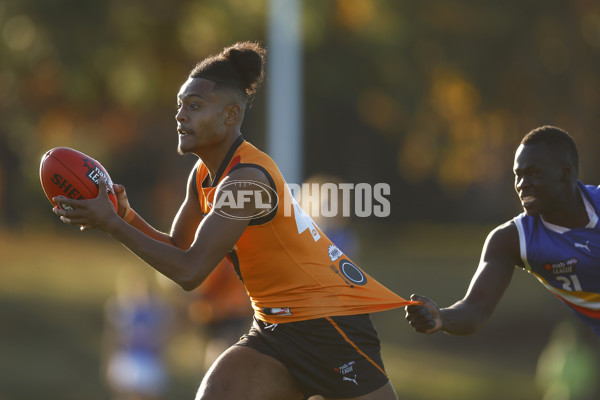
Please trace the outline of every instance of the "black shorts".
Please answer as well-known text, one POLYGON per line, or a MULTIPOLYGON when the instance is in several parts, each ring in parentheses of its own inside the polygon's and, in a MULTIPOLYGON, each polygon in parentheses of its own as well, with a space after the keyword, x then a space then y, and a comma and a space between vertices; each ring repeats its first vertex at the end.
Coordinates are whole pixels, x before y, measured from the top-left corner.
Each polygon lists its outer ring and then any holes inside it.
POLYGON ((389 381, 385 372, 380 352, 380 342, 369 314, 346 316, 330 317, 304 321, 279 324, 269 324, 255 318, 249 333, 243 336, 236 345, 250 347, 262 353, 273 357, 283 363, 298 383, 306 398, 315 395, 320 395, 331 398, 340 398, 355 397, 367 394, 381 387, 389 381))

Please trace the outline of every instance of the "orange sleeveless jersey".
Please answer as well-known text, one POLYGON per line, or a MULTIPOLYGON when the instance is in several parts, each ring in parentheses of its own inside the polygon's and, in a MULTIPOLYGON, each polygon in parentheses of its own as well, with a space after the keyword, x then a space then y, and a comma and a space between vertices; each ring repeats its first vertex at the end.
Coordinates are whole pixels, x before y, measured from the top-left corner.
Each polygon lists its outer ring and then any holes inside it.
POLYGON ((215 188, 218 184, 233 168, 252 167, 261 169, 268 177, 277 196, 277 208, 266 217, 252 220, 228 256, 243 282, 250 297, 256 318, 269 323, 281 323, 319 318, 329 316, 352 315, 382 311, 416 303, 405 300, 382 285, 363 271, 336 247, 292 199, 290 192, 277 166, 271 158, 240 137, 233 145, 216 174, 215 181, 211 184, 206 166, 200 162, 197 171, 196 184, 203 213, 206 214, 212 210, 215 188))

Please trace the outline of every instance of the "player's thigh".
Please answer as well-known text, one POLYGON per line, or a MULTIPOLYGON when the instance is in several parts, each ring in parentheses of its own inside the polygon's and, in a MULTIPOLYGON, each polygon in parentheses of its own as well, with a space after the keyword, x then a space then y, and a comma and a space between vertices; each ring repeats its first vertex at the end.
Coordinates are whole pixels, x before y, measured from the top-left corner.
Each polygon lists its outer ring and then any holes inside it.
MULTIPOLYGON (((380 388, 375 390, 368 394, 362 396, 350 398, 342 399, 335 399, 338 400, 398 400, 392 385, 389 380, 385 385, 380 388)), ((317 397, 316 399, 333 400, 328 398, 322 398, 317 397)))
POLYGON ((196 400, 297 400, 303 399, 303 394, 298 388, 296 383, 282 363, 271 357, 245 346, 232 346, 220 356, 206 374, 197 393, 196 400))

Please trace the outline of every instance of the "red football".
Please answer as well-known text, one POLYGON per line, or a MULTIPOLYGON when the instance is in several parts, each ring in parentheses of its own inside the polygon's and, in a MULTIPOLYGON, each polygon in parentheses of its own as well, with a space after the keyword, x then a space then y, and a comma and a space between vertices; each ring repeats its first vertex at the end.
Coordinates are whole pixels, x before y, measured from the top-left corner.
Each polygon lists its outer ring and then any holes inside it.
POLYGON ((95 198, 98 194, 99 177, 103 176, 106 180, 109 190, 109 197, 116 210, 118 208, 116 195, 115 195, 112 181, 107 171, 99 162, 83 153, 67 147, 58 147, 47 151, 41 160, 40 167, 40 178, 43 189, 47 197, 54 206, 62 207, 62 205, 55 203, 52 198, 60 195, 74 199, 88 199, 95 198))

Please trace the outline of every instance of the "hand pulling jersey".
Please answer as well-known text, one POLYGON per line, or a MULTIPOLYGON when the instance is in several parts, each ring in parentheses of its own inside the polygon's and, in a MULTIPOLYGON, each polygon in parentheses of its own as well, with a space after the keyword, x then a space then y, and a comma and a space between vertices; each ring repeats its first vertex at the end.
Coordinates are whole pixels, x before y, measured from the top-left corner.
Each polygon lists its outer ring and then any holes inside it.
MULTIPOLYGON (((270 157, 239 137, 228 152, 212 183, 206 166, 200 161, 197 169, 196 186, 203 213, 216 212, 213 208, 215 190, 219 183, 234 169, 245 167, 259 168, 270 180, 275 208, 268 214, 252 219, 233 249, 228 255, 243 282, 250 297, 256 318, 269 323, 281 323, 319 318, 329 316, 353 315, 381 311, 413 304, 392 292, 363 271, 326 237, 309 216, 305 214, 294 200, 278 168, 270 157)), ((254 189, 265 189, 255 184, 254 189)))
POLYGON ((569 229, 548 223, 539 216, 527 216, 524 212, 513 219, 519 234, 521 257, 528 272, 534 275, 546 288, 560 299, 580 318, 590 326, 600 337, 600 229, 598 222, 600 202, 600 187, 578 184, 589 216, 589 224, 584 228, 569 229))

